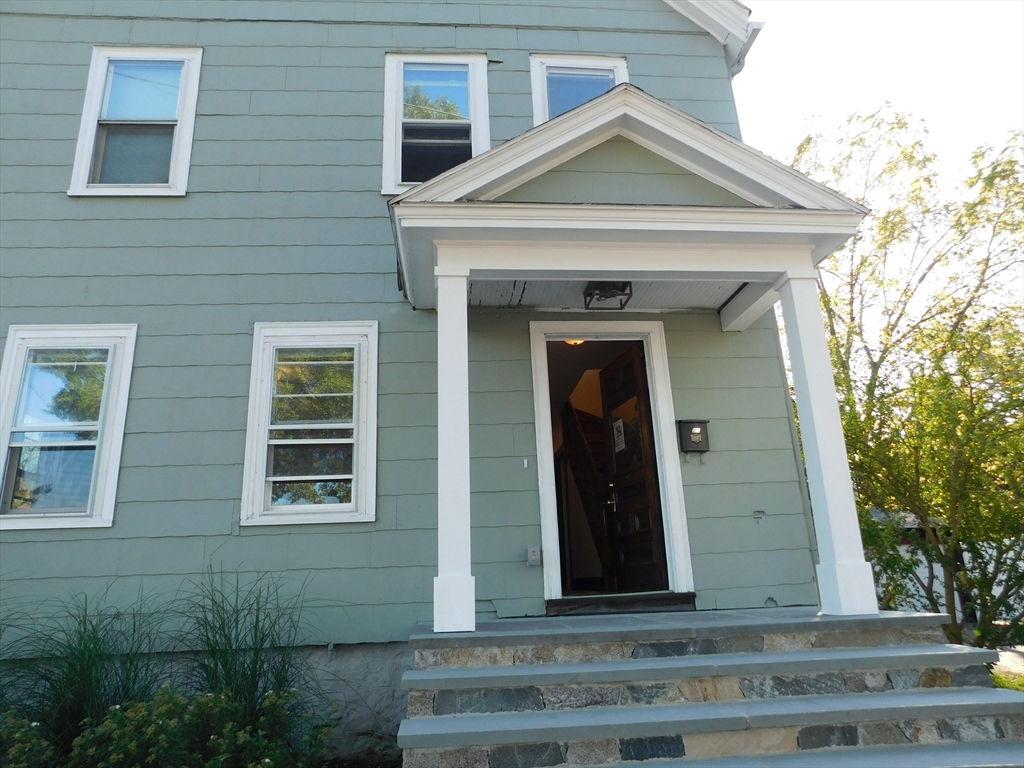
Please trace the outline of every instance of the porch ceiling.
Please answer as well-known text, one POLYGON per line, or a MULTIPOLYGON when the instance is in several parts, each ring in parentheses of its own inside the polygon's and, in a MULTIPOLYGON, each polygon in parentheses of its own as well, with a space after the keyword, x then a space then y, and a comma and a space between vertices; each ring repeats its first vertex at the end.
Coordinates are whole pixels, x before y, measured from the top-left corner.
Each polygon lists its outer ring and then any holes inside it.
MULTIPOLYGON (((519 280, 469 280, 469 306, 526 309, 583 310, 585 280, 547 280, 523 279, 519 280)), ((632 283, 633 294, 626 311, 647 310, 701 309, 717 310, 744 285, 741 281, 659 281, 639 280, 632 283)))

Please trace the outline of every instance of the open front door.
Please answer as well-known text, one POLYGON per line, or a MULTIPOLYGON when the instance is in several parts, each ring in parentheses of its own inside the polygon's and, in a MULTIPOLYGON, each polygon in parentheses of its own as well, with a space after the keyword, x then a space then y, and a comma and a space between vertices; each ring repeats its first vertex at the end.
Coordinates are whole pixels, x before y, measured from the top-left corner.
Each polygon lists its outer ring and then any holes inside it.
POLYGON ((616 593, 666 591, 669 587, 663 524, 648 383, 642 343, 635 343, 600 372, 601 395, 607 439, 608 463, 607 531, 616 593))

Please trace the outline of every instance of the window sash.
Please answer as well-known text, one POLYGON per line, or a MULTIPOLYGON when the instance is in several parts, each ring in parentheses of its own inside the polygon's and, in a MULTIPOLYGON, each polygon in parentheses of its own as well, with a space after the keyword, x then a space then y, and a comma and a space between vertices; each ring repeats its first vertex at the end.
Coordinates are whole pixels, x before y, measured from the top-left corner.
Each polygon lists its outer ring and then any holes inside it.
POLYGON ((26 326, 10 326, 0 374, 0 411, 5 415, 0 425, 0 530, 111 526, 112 522, 136 332, 136 325, 26 326), (24 385, 35 369, 49 367, 84 373, 81 377, 65 376, 63 383, 39 379, 35 384, 32 406, 22 406, 24 385), (62 415, 74 415, 74 408, 84 408, 98 416, 93 420, 44 423, 32 423, 63 391, 62 415), (96 394, 80 387, 94 387, 97 377, 86 372, 102 365, 98 406, 95 402, 96 394), (60 361, 59 357, 80 351, 90 359, 60 361), (14 504, 15 497, 29 504, 14 504), (94 359, 101 351, 105 360, 94 359), (53 484, 53 490, 39 490, 53 484))
POLYGON ((257 323, 254 335, 253 379, 250 391, 250 412, 246 454, 246 480, 243 488, 242 523, 248 525, 373 520, 375 433, 375 359, 376 323, 257 323), (340 419, 311 422, 274 421, 274 402, 302 399, 317 400, 340 398, 351 401, 351 413, 340 419), (325 359, 316 358, 315 350, 324 349, 325 359), (290 350, 302 350, 302 354, 288 355, 290 350), (348 349, 350 359, 342 359, 348 349), (276 394, 282 388, 287 394, 276 394))
POLYGON ((385 194, 397 194, 458 165, 490 148, 486 56, 481 54, 387 54, 385 59, 384 130, 381 191, 385 194), (457 102, 460 116, 454 119, 433 119, 425 113, 408 115, 406 108, 406 82, 414 83, 422 72, 460 72, 451 82, 438 84, 436 92, 457 102), (444 127, 454 129, 458 126, 467 134, 456 137, 436 137, 429 139, 408 135, 406 129, 444 127), (416 75, 406 80, 407 69, 416 75))
POLYGON ((550 75, 611 76, 611 88, 628 81, 627 64, 625 58, 575 55, 532 55, 530 59, 534 125, 539 125, 555 116, 551 114, 551 94, 548 87, 550 75))
POLYGON ((194 129, 202 48, 117 47, 95 46, 93 52, 69 195, 181 196, 186 192, 194 129), (155 73, 153 85, 114 83, 119 67, 129 76, 138 77, 148 67, 155 73))

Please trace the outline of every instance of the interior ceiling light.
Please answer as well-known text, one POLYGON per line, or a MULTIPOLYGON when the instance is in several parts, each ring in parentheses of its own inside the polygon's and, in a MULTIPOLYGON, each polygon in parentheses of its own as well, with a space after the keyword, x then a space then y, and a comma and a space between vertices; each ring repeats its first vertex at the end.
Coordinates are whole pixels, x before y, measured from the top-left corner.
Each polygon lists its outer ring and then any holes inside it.
POLYGON ((633 294, 631 281, 591 281, 586 284, 584 291, 585 310, 622 310, 627 305, 633 294))
POLYGON ((585 340, 581 339, 568 339, 564 342, 571 346, 578 346, 584 344, 585 340))

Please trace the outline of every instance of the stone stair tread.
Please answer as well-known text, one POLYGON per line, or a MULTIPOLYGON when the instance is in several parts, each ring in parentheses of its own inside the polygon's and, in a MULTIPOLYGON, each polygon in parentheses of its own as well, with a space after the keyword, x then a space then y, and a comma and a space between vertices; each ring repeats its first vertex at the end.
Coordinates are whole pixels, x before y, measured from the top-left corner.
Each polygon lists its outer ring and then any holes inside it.
POLYGON ((398 743, 403 749, 583 740, 587 739, 662 736, 690 733, 790 726, 846 724, 926 717, 933 718, 1019 714, 1024 708, 1024 693, 1002 689, 964 688, 944 688, 851 695, 799 696, 773 699, 694 703, 653 707, 602 707, 586 709, 441 716, 406 719, 400 725, 398 743))
MULTIPOLYGON (((1018 768, 1024 764, 1024 742, 980 742, 900 745, 895 746, 813 750, 801 753, 788 753, 758 756, 740 756, 706 759, 674 760, 656 760, 645 763, 652 768, 978 768, 1018 768)), ((636 768, 637 762, 615 765, 604 765, 599 768, 636 768)))
POLYGON ((583 766, 579 768, 635 768, 639 765, 646 765, 650 768, 893 768, 1018 768, 1024 764, 1024 742, 980 742, 900 745, 896 746, 814 750, 801 753, 790 753, 756 756, 737 756, 707 759, 657 760, 596 766, 583 766))
POLYGON ((794 607, 738 610, 696 611, 507 619, 479 622, 476 631, 464 633, 435 633, 428 624, 418 624, 408 641, 410 649, 448 648, 628 641, 638 642, 724 636, 889 629, 939 626, 950 620, 946 614, 883 611, 876 615, 844 616, 825 616, 813 607, 794 607))
POLYGON ((405 671, 401 686, 407 690, 451 690, 540 685, 634 682, 697 677, 770 675, 883 668, 962 666, 995 662, 999 655, 993 651, 965 646, 936 644, 853 648, 828 648, 793 651, 701 655, 556 664, 479 667, 442 667, 405 671))

